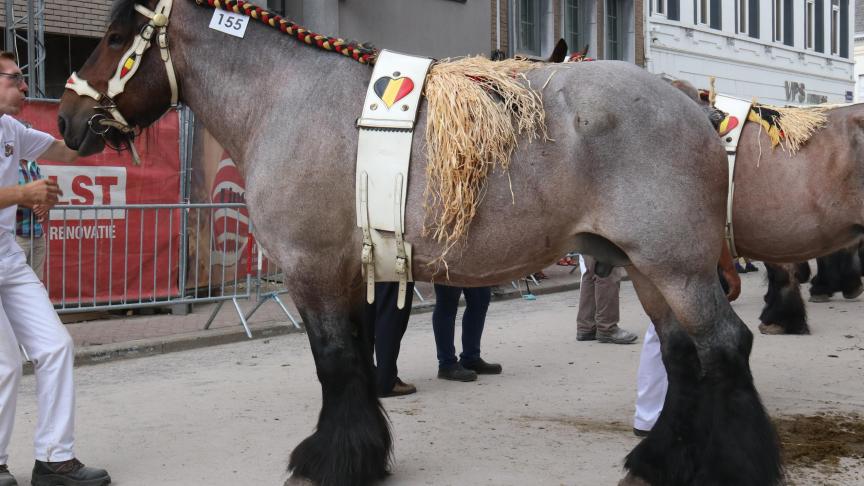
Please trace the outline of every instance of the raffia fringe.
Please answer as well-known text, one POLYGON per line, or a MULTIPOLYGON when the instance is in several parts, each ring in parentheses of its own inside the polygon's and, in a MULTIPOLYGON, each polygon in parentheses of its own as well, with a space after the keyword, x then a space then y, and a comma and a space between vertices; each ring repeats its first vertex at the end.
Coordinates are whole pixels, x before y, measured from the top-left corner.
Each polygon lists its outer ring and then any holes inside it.
POLYGON ((446 265, 445 257, 466 234, 482 198, 487 177, 493 169, 508 170, 513 151, 521 137, 529 141, 539 136, 546 138, 545 113, 540 94, 529 85, 524 73, 538 67, 538 63, 522 60, 491 61, 482 57, 470 57, 453 60, 447 59, 432 65, 424 90, 428 101, 428 123, 426 135, 427 164, 427 185, 425 193, 426 220, 423 233, 444 244, 444 249, 437 261, 446 265))

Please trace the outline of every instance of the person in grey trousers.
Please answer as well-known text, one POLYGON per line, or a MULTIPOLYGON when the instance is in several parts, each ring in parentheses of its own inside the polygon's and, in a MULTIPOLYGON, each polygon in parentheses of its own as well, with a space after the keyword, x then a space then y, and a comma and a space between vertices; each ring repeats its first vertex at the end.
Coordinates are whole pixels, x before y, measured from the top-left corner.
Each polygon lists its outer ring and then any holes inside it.
POLYGON ((584 255, 579 257, 583 262, 580 289, 580 297, 577 318, 577 341, 591 341, 595 340, 602 343, 623 344, 631 344, 637 342, 637 335, 618 326, 619 318, 619 304, 620 276, 615 268, 608 276, 602 277, 596 274, 597 261, 592 257, 584 255))

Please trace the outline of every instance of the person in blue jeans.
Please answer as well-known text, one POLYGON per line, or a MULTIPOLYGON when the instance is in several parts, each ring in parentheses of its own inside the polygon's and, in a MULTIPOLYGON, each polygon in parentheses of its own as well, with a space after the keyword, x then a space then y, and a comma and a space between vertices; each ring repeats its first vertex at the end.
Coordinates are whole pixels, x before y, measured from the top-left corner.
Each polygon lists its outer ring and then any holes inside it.
POLYGON ((491 287, 467 288, 435 284, 436 301, 432 317, 439 364, 438 378, 442 379, 467 382, 476 380, 478 374, 500 374, 503 367, 499 364, 485 362, 480 355, 480 342, 491 297, 491 287), (462 352, 457 362, 454 344, 455 324, 459 299, 464 292, 466 304, 462 322, 462 352))

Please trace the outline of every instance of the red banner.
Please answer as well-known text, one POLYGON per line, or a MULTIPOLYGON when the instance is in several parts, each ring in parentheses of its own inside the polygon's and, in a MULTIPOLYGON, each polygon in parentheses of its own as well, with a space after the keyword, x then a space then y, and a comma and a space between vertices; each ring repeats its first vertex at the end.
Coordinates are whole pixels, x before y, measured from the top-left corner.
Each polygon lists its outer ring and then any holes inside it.
MULTIPOLYGON (((189 250, 189 271, 186 285, 191 288, 206 286, 221 282, 225 274, 230 281, 245 278, 247 274, 256 274, 255 261, 251 258, 253 245, 249 229, 249 217, 247 208, 218 208, 213 211, 201 211, 190 214, 190 227, 203 228, 203 232, 198 230, 190 235, 189 250)), ((245 203, 245 181, 231 158, 199 121, 195 127, 191 165, 192 169, 191 199, 192 203, 245 203)))
MULTIPOLYGON (((139 166, 133 166, 129 152, 119 153, 108 148, 100 154, 78 159, 73 165, 39 161, 43 176, 57 181, 63 193, 44 229, 48 236, 49 250, 44 280, 53 302, 73 305, 80 300, 86 303, 131 302, 178 295, 180 244, 180 211, 167 209, 81 211, 73 208, 85 205, 106 205, 176 203, 180 201, 180 172, 178 115, 172 110, 135 142, 143 163, 139 166)), ((57 128, 58 104, 49 102, 32 102, 27 104, 17 119, 60 138, 57 128)))

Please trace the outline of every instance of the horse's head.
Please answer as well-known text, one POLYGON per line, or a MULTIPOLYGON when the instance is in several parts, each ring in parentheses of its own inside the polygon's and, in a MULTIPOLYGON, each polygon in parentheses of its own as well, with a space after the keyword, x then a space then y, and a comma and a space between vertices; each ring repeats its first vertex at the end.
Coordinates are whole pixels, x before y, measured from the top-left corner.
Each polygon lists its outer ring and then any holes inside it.
POLYGON ((59 129, 67 145, 85 156, 101 151, 106 143, 116 147, 129 144, 136 131, 153 123, 170 107, 177 102, 177 88, 173 66, 168 49, 167 31, 172 0, 115 0, 110 26, 96 48, 79 71, 71 75, 61 100, 58 119, 59 129))

